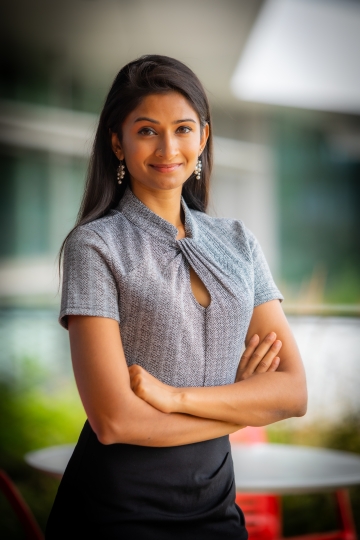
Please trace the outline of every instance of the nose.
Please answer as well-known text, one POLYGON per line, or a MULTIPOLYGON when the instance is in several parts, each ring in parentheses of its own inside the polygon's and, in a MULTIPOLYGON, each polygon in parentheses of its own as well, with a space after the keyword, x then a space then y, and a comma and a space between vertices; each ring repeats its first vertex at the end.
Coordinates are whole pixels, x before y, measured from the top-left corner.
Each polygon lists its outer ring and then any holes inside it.
POLYGON ((157 157, 165 158, 166 160, 170 160, 174 158, 178 153, 178 146, 176 138, 173 134, 169 133, 165 133, 163 136, 159 137, 158 142, 158 147, 155 153, 157 157))

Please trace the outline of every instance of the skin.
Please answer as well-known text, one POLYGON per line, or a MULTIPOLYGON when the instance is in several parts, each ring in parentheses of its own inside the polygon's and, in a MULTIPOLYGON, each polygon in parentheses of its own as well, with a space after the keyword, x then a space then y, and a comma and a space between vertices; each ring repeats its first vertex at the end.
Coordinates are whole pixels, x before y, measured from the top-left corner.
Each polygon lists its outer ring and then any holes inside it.
MULTIPOLYGON (((260 426, 293 416, 305 414, 307 397, 304 371, 298 350, 278 299, 255 307, 246 338, 246 349, 241 357, 234 385, 205 388, 176 388, 163 384, 138 365, 127 367, 118 322, 101 317, 69 316, 69 332, 74 373, 81 398, 90 423, 98 438, 103 444, 124 443, 152 446, 174 446, 198 442, 226 435, 248 425, 260 426)), ((209 133, 208 125, 202 128, 196 112, 183 96, 175 92, 162 95, 150 95, 127 117, 122 127, 122 140, 114 133, 111 138, 112 148, 118 159, 124 159, 130 175, 132 192, 152 211, 178 228, 178 240, 185 237, 181 204, 182 185, 192 173, 205 146, 209 133)), ((209 293, 195 272, 191 269, 190 279, 194 296, 200 304, 207 306, 211 300, 209 293)))

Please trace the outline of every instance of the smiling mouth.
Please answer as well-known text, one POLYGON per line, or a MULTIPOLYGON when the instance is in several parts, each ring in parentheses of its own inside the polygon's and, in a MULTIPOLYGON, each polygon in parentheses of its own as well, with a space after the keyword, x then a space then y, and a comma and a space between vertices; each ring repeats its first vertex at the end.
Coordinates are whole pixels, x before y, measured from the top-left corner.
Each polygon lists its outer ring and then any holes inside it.
POLYGON ((172 172, 179 168, 181 165, 181 163, 175 163, 173 164, 151 164, 150 166, 159 172, 166 173, 172 172))

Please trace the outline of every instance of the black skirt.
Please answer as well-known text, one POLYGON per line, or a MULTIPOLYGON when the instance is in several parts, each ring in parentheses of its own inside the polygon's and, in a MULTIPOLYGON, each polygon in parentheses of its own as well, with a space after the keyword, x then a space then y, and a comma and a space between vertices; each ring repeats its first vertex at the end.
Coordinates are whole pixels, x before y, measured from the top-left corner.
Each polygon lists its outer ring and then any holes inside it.
POLYGON ((229 438, 223 437, 203 442, 175 447, 148 447, 124 444, 101 445, 87 421, 64 474, 47 524, 46 540, 94 538, 105 540, 126 539, 163 540, 199 540, 203 539, 210 540, 246 540, 248 536, 245 527, 243 513, 235 503, 235 489, 233 468, 229 438))

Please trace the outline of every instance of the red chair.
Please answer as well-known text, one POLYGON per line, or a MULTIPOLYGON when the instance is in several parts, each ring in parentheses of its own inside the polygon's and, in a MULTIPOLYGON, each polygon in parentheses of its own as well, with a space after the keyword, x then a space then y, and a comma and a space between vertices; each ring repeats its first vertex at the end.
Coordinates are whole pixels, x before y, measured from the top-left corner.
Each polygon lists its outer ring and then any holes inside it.
POLYGON ((0 490, 2 491, 12 507, 16 515, 24 530, 26 540, 44 540, 44 537, 31 511, 18 490, 14 484, 4 471, 0 470, 0 490))
MULTIPOLYGON (((301 535, 283 538, 282 533, 282 518, 280 498, 277 495, 247 494, 236 493, 236 502, 244 512, 246 520, 246 526, 249 533, 249 540, 357 540, 357 536, 354 523, 348 492, 346 489, 340 489, 335 492, 337 505, 339 522, 339 529, 330 532, 301 535)), ((264 428, 247 427, 229 436, 232 444, 240 443, 253 444, 267 442, 266 432, 264 428)))
POLYGON ((230 434, 229 438, 231 443, 243 443, 247 444, 262 443, 267 443, 268 441, 266 433, 265 428, 261 427, 253 427, 249 426, 231 434, 230 434))
MULTIPOLYGON (((282 520, 280 499, 277 495, 248 494, 236 493, 236 502, 244 513, 246 521, 246 527, 248 531, 250 540, 279 540, 282 536, 282 520)), ((267 442, 266 432, 264 428, 248 427, 230 435, 230 440, 232 444, 241 443, 250 444, 263 443, 267 442)))
POLYGON ((283 540, 357 540, 357 534, 355 528, 348 491, 344 489, 340 490, 337 490, 335 494, 337 502, 338 516, 341 529, 329 532, 303 535, 292 537, 287 537, 283 540))

